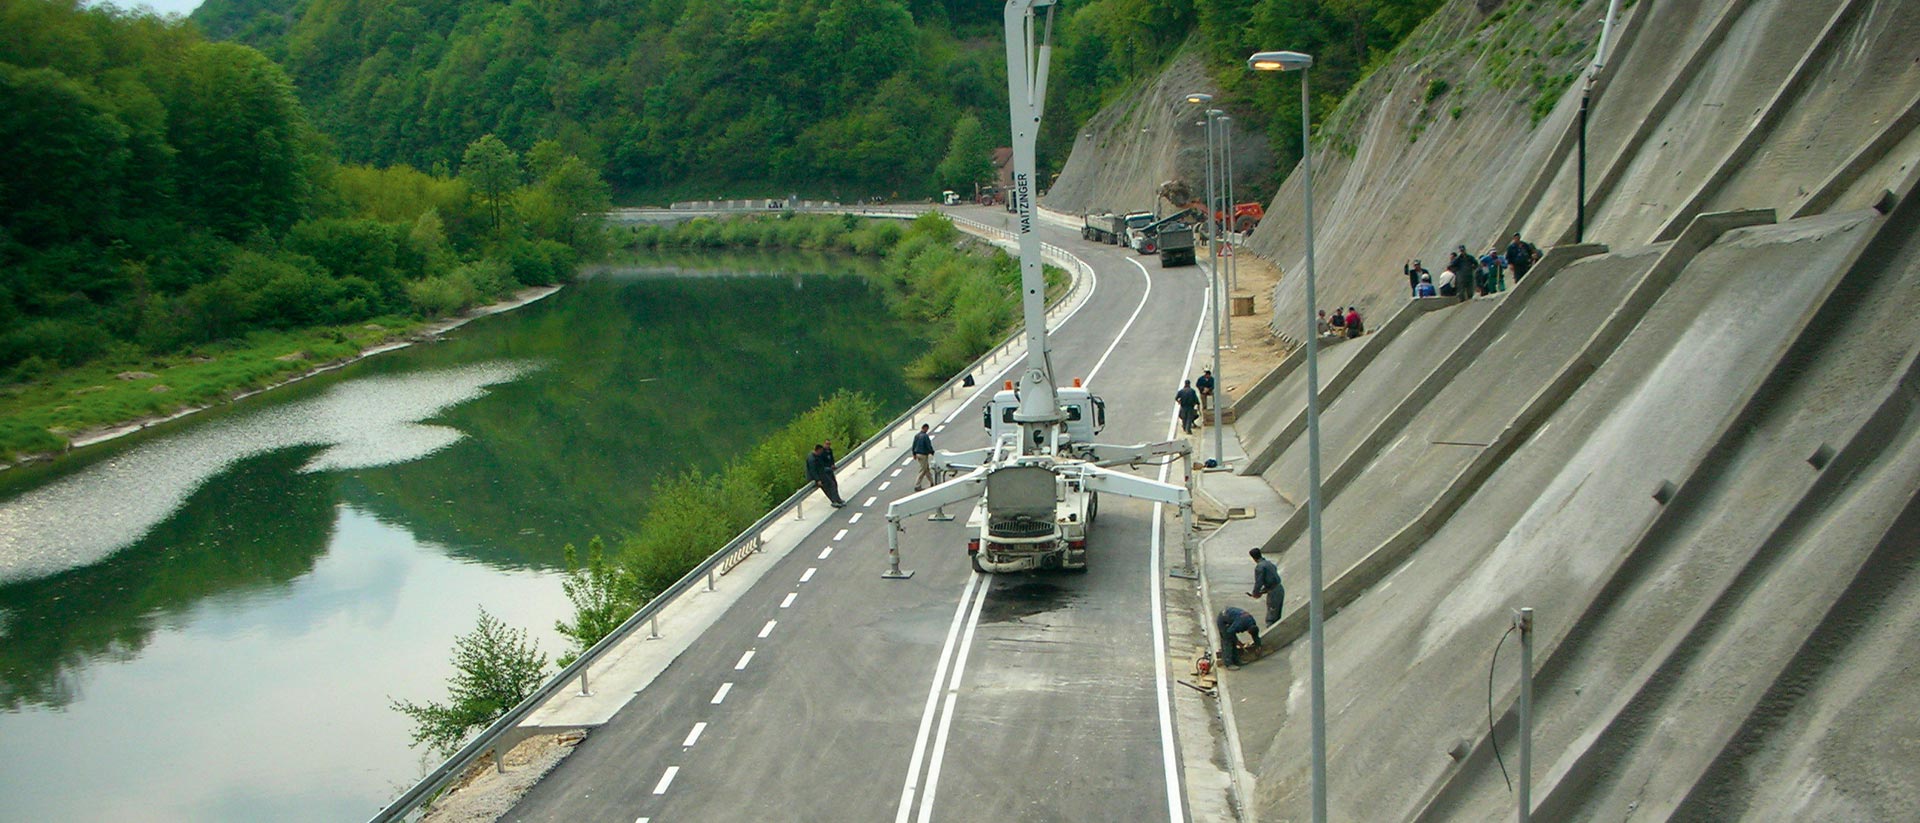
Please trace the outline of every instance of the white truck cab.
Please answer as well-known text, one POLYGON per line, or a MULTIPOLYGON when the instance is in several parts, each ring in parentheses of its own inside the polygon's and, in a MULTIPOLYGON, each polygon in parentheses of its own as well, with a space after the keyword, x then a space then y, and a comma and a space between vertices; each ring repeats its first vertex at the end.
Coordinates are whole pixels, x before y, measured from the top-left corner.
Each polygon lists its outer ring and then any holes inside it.
MULTIPOLYGON (((1076 378, 1074 386, 1057 389, 1057 398, 1065 414, 1061 439, 1062 445, 1094 443, 1094 436, 1104 428, 1106 413, 1104 399, 1091 394, 1076 378)), ((1003 436, 1019 432, 1020 426, 1012 419, 1019 406, 1018 393, 1010 388, 997 392, 983 410, 983 427, 989 431, 993 442, 1000 442, 1003 436)))

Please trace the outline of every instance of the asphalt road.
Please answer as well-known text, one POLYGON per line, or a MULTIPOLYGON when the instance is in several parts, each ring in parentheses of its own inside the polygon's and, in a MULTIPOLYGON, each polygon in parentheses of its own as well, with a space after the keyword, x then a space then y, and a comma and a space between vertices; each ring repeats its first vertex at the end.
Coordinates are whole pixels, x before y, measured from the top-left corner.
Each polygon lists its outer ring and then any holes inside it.
MULTIPOLYGON (((503 819, 517 821, 1140 820, 1185 818, 1163 678, 1156 678, 1156 638, 1164 635, 1156 605, 1163 574, 1155 560, 1152 505, 1106 497, 1090 537, 1092 563, 1087 573, 973 574, 965 555, 965 510, 949 524, 909 518, 901 542, 904 567, 918 572, 908 581, 884 580, 886 503, 913 490, 903 437, 897 466, 863 489, 842 488, 849 505, 810 536, 624 710, 592 734, 503 819)), ((1166 439, 1172 430, 1172 393, 1205 355, 1200 323, 1207 285, 1199 267, 1160 270, 1158 261, 1043 225, 1042 238, 1085 258, 1096 271, 1094 291, 1050 338, 1057 380, 1079 377, 1107 401, 1109 420, 1100 442, 1129 443, 1166 439)), ((935 432, 936 446, 953 451, 985 444, 978 396, 935 432)), ((982 389, 999 386, 999 375, 983 375, 982 389)))

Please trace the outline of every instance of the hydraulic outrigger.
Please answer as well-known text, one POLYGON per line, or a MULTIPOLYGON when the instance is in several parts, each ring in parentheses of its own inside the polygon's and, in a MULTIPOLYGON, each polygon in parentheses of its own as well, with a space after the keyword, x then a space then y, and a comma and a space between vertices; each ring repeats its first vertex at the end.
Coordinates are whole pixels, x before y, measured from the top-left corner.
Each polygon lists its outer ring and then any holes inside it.
POLYGON ((1104 414, 1104 404, 1076 386, 1063 397, 1051 366, 1045 314, 1045 288, 1041 243, 1035 232, 1034 186, 1037 136, 1044 107, 1054 3, 1050 0, 1008 0, 1004 12, 1014 171, 1011 202, 1015 211, 1027 353, 1024 368, 988 405, 987 421, 995 441, 985 449, 936 456, 942 470, 959 475, 931 488, 892 502, 887 509, 889 569, 883 576, 903 579, 913 573, 900 570, 899 539, 901 519, 979 496, 970 526, 978 526, 978 538, 968 542, 975 570, 993 572, 1043 568, 1085 569, 1087 531, 1098 512, 1098 492, 1178 505, 1182 513, 1183 541, 1191 534, 1191 496, 1187 488, 1112 470, 1111 466, 1139 464, 1154 456, 1187 455, 1191 449, 1184 441, 1118 446, 1091 443, 1091 434, 1104 414))

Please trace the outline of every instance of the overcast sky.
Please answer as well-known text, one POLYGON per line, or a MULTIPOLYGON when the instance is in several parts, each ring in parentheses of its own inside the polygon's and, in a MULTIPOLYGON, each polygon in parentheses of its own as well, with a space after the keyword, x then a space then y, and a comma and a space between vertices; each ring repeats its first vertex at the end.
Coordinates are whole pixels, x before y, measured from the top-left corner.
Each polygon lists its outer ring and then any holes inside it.
POLYGON ((161 14, 176 14, 184 16, 188 14, 200 5, 203 0, 115 0, 109 3, 91 3, 87 5, 113 5, 129 9, 143 6, 148 7, 161 14))

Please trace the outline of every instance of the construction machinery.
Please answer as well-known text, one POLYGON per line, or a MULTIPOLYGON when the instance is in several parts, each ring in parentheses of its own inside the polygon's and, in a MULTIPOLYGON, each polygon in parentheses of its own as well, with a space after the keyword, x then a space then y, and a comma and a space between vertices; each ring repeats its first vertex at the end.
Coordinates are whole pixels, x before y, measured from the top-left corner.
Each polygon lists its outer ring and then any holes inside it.
POLYGON ((1189 449, 1183 441, 1107 447, 1091 440, 1106 421, 1106 404, 1078 382, 1064 389, 1055 380, 1046 325, 1041 240, 1037 237, 1034 211, 1035 145, 1043 110, 1054 5, 1051 0, 1007 0, 1005 18, 1014 173, 1009 202, 1014 208, 1021 277, 1026 356, 1016 379, 1009 379, 988 403, 983 417, 992 441, 985 449, 935 455, 942 470, 959 476, 893 502, 887 507, 889 569, 884 576, 899 579, 912 575, 900 569, 899 543, 902 519, 979 496, 969 523, 968 553, 976 572, 1004 572, 1051 568, 1085 570, 1094 547, 1089 537, 1102 493, 1178 505, 1191 535, 1191 496, 1188 487, 1159 482, 1114 469, 1118 466, 1184 458, 1189 449))
MULTIPOLYGON (((1264 217, 1264 206, 1255 200, 1234 205, 1230 216, 1223 210, 1214 210, 1214 219, 1234 232, 1245 233, 1253 230, 1264 217)), ((1160 196, 1177 207, 1191 210, 1200 215, 1206 214, 1206 203, 1191 185, 1181 180, 1170 180, 1162 184, 1158 190, 1160 196)))

